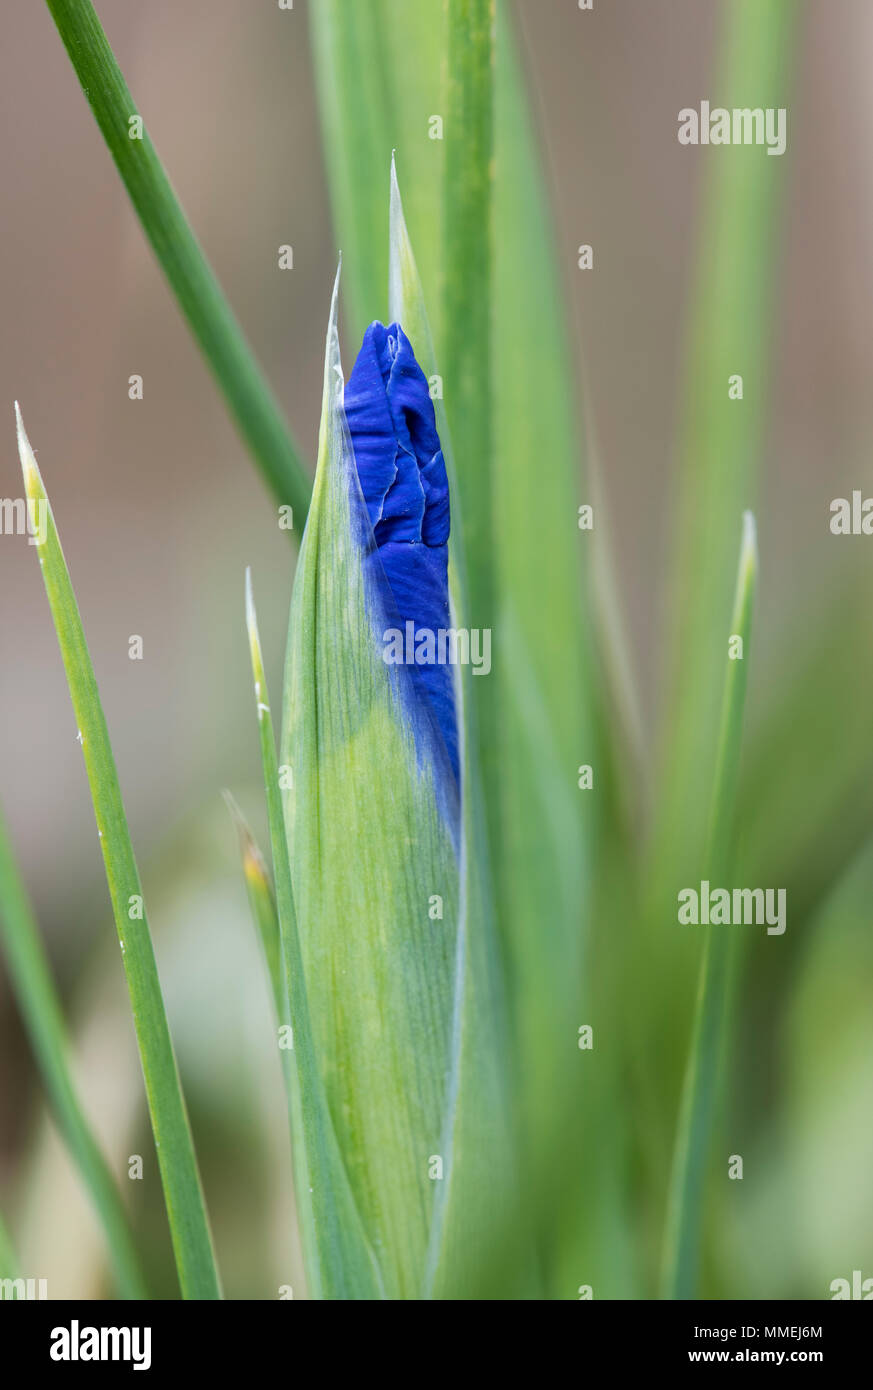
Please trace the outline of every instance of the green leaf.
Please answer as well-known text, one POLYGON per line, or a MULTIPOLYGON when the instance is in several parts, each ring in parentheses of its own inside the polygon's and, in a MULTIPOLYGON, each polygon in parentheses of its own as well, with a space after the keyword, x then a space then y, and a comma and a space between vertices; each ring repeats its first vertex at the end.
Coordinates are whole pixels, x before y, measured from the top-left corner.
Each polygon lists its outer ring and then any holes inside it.
POLYGON ((499 604, 500 716, 501 837, 496 860, 501 918, 510 950, 517 1036, 524 1069, 526 1126, 540 1171, 547 1167, 568 1121, 581 1113, 577 1029, 589 1016, 581 1012, 586 934, 591 918, 593 843, 611 792, 594 713, 598 666, 588 607, 592 533, 578 529, 578 507, 592 499, 581 474, 584 453, 573 403, 578 394, 565 324, 547 191, 509 19, 500 6, 497 30, 496 123, 496 243, 494 281, 495 484, 493 506, 499 604), (586 764, 593 769, 593 788, 579 789, 579 769, 586 764))
POLYGON ((415 736, 422 736, 404 667, 386 667, 376 636, 380 600, 362 560, 372 538, 345 425, 334 299, 326 360, 324 408, 313 500, 296 575, 289 633, 282 762, 293 769, 293 788, 285 795, 288 842, 316 1051, 343 1160, 389 1298, 475 1296, 490 1235, 497 1231, 511 1193, 512 1148, 508 1129, 499 1007, 495 997, 492 944, 478 883, 479 867, 454 845, 453 780, 415 736))
MULTIPOLYGON (((702 1200, 718 1086, 729 986, 731 928, 712 924, 704 929, 706 933, 694 1025, 680 1111, 665 1235, 663 1287, 664 1296, 679 1299, 694 1298, 699 1250, 702 1200)), ((733 857, 736 790, 739 769, 752 614, 757 570, 755 527, 751 512, 745 516, 730 635, 742 638, 741 657, 727 659, 712 809, 710 814, 705 877, 719 885, 729 881, 733 857)))
MULTIPOLYGON (((291 1018, 293 1048, 283 1048, 283 1071, 288 1097, 294 1161, 295 1192, 310 1296, 317 1299, 377 1299, 385 1296, 379 1270, 366 1236, 342 1162, 317 1063, 297 925, 271 710, 250 579, 247 573, 246 610, 276 886, 276 907, 282 952, 282 975, 273 979, 279 1025, 291 1018)), ((262 881, 255 889, 259 924, 266 938, 268 961, 276 969, 269 908, 262 881)), ((255 866, 257 878, 263 878, 260 866, 255 866)))
MULTIPOLYGON (((785 174, 791 158, 791 117, 786 155, 770 159, 759 145, 721 147, 717 159, 705 160, 706 150, 688 151, 703 162, 703 196, 692 292, 680 434, 675 543, 671 550, 669 673, 656 836, 653 844, 652 865, 663 870, 653 888, 661 906, 669 895, 676 872, 699 859, 712 784, 722 652, 712 640, 712 616, 729 605, 732 568, 730 529, 724 521, 754 506, 766 415, 776 263, 785 174), (743 379, 743 399, 729 397, 729 380, 737 374, 743 379)), ((713 86, 725 108, 788 107, 796 41, 804 6, 795 0, 740 0, 724 8, 720 64, 713 86)))
MULTIPOLYGON (((493 136, 494 0, 447 0, 447 80, 445 133, 443 291, 444 330, 440 358, 445 374, 445 392, 457 467, 456 507, 463 518, 468 614, 472 627, 494 627, 496 605, 493 520, 494 422, 492 403, 492 309, 494 140, 493 136)), ((485 682, 480 739, 489 783, 495 751, 492 746, 493 682, 485 682)))
POLYGON ((235 424, 279 504, 290 504, 299 520, 305 518, 310 492, 309 479, 279 407, 187 221, 145 127, 138 139, 129 120, 139 114, 90 0, 47 0, 48 7, 110 152, 160 266, 221 391, 235 424))
POLYGON ((0 933, 15 996, 62 1135, 77 1166, 104 1229, 119 1290, 126 1299, 141 1299, 147 1296, 127 1217, 114 1179, 83 1112, 70 1072, 68 1039, 60 1003, 33 913, 3 823, 0 819, 0 933))
POLYGON ((106 723, 78 609, 48 497, 16 403, 19 447, 28 505, 46 530, 38 546, 39 560, 69 686, 93 802, 113 910, 129 992, 180 1285, 185 1298, 217 1298, 221 1296, 202 1190, 144 907, 142 889, 128 829, 106 723))
POLYGON ((748 761, 741 792, 742 853, 748 882, 759 881, 766 865, 766 880, 791 884, 792 918, 798 924, 816 910, 868 840, 873 819, 873 754, 868 736, 868 711, 873 698, 873 665, 868 657, 871 587, 856 576, 833 593, 822 593, 822 611, 813 618, 806 604, 776 640, 768 654, 769 666, 758 701, 759 719, 750 736, 748 761), (797 748, 809 749, 816 766, 815 796, 809 796, 809 760, 796 758, 797 748))
POLYGON ((633 1040, 639 1104, 647 1132, 646 1158, 656 1190, 667 1180, 673 1139, 664 1119, 673 1113, 684 1065, 683 1040, 691 1023, 698 960, 690 937, 663 928, 674 918, 677 886, 693 881, 706 850, 706 829, 714 784, 723 658, 721 633, 713 617, 730 609, 734 557, 730 521, 754 505, 767 410, 776 268, 785 182, 792 159, 791 89, 804 6, 791 0, 742 0, 723 8, 714 87, 725 108, 788 108, 788 152, 772 159, 760 145, 738 145, 684 150, 701 168, 701 202, 690 286, 679 430, 673 540, 666 598, 665 685, 654 757, 652 822, 640 878, 645 887, 628 958, 628 1038, 633 1040), (743 377, 743 399, 729 398, 729 378, 743 377), (651 1037, 661 1040, 655 1053, 651 1037))

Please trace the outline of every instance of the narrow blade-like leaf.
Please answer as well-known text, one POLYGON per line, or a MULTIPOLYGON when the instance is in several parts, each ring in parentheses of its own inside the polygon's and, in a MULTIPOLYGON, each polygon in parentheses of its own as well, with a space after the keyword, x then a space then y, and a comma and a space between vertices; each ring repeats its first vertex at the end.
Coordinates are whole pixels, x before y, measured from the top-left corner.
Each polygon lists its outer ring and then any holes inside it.
MULTIPOLYGON (((708 925, 706 931, 695 1017, 680 1111, 665 1235, 663 1290, 665 1296, 684 1300, 694 1296, 699 1249, 702 1199, 713 1117, 717 1106, 719 1073, 729 985, 730 927, 708 925)), ((752 615, 757 569, 755 526, 752 514, 746 512, 730 633, 732 642, 738 636, 742 642, 741 655, 727 660, 705 876, 717 884, 727 883, 732 863, 736 792, 739 767, 752 615)))
POLYGON ((48 497, 16 404, 19 448, 28 502, 45 533, 38 546, 40 564, 67 677, 90 788, 128 987, 179 1279, 184 1298, 208 1299, 221 1297, 208 1222, 190 1128, 164 1006, 136 861, 131 843, 107 727, 75 597, 48 497))
POLYGON ((686 370, 680 426, 675 545, 671 548, 669 664, 657 829, 652 853, 653 889, 660 910, 669 896, 677 870, 682 876, 704 847, 706 815, 711 793, 721 679, 720 652, 711 640, 712 616, 730 603, 733 556, 727 519, 754 505, 767 405, 772 309, 779 278, 773 273, 779 246, 779 221, 792 138, 790 87, 798 34, 805 6, 797 0, 739 0, 723 8, 723 36, 715 87, 725 108, 761 107, 788 110, 788 146, 783 157, 769 159, 759 145, 726 146, 713 161, 700 149, 703 195, 698 239, 699 254, 691 287, 686 370))

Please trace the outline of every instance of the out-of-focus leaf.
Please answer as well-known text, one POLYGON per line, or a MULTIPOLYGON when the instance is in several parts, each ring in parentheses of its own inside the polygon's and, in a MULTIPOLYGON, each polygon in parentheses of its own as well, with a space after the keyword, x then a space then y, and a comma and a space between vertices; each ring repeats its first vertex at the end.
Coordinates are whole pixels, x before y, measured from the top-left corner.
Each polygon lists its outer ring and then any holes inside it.
POLYGON ((873 697, 873 651, 869 641, 871 586, 856 574, 850 586, 840 587, 815 615, 805 609, 774 643, 769 656, 775 678, 764 682, 757 725, 750 731, 749 752, 741 795, 742 852, 749 880, 792 884, 792 923, 797 923, 817 909, 868 839, 873 819, 873 752, 869 738, 869 710, 873 697))
MULTIPOLYGON (((429 303, 438 310, 438 280, 442 223, 442 186, 445 144, 440 124, 445 122, 441 68, 445 51, 445 9, 443 0, 368 0, 321 0, 308 11, 313 40, 326 162, 337 234, 344 253, 343 289, 352 334, 359 342, 366 324, 384 312, 388 272, 388 220, 385 194, 392 150, 403 172, 407 214, 429 303)), ((439 342, 439 320, 432 323, 439 342)))
POLYGON ((61 1134, 79 1171, 103 1226, 120 1292, 125 1298, 140 1299, 146 1296, 144 1281, 119 1189, 82 1109, 70 1070, 68 1040, 62 1009, 38 928, 4 825, 0 819, 0 934, 14 992, 61 1134))
MULTIPOLYGON (((495 423, 493 407, 492 335, 493 319, 494 119, 494 0, 447 0, 445 160, 443 210, 444 240, 442 261, 443 321, 440 361, 456 463, 456 507, 463 519, 467 611, 469 623, 476 628, 496 627, 497 609, 494 532, 495 423)), ((494 679, 477 683, 476 698, 480 706, 479 739, 488 802, 493 789, 495 806, 488 814, 495 839, 498 823, 496 807, 496 744, 494 679)), ((495 664, 501 665, 499 644, 495 664)))
MULTIPOLYGON (((728 1004, 731 945, 731 925, 706 925, 695 1019, 688 1058, 678 1124, 664 1247, 663 1296, 682 1300, 693 1297, 696 1289, 703 1199, 713 1122, 718 1103, 720 1066, 728 1004)), ((731 883, 737 792, 757 560, 754 520, 750 512, 745 515, 729 641, 741 640, 739 656, 733 653, 727 658, 715 782, 703 877, 717 885, 731 883)))
POLYGON ((607 778, 600 760, 592 708, 597 676, 583 577, 589 573, 591 533, 578 530, 578 507, 585 501, 580 436, 573 403, 576 394, 562 309, 547 196, 508 16, 500 6, 496 90, 496 218, 494 367, 496 440, 494 498, 499 607, 502 841, 497 859, 499 901, 512 956, 519 1047, 527 1078, 527 1128, 539 1138, 539 1159, 544 1162, 567 1115, 554 1096, 572 1097, 580 1061, 576 1033, 587 1020, 581 1013, 583 948, 591 910, 592 845, 607 778), (593 768, 593 789, 579 788, 582 765, 593 768))
POLYGON ((744 510, 754 507, 766 411, 782 190, 791 160, 793 125, 790 97, 797 39, 805 6, 792 0, 742 0, 723 8, 713 89, 724 108, 787 107, 787 153, 771 158, 761 144, 685 148, 684 155, 701 165, 701 208, 696 227, 694 269, 689 289, 687 352, 680 413, 674 537, 667 598, 666 680, 654 770, 653 821, 642 873, 646 896, 637 919, 630 925, 627 1036, 632 1038, 640 1125, 640 1157, 655 1191, 667 1185, 673 1139, 667 1119, 675 1112, 684 1066, 684 1048, 694 1004, 697 957, 691 938, 675 931, 676 892, 699 877, 714 781, 723 662, 723 632, 716 615, 730 612, 735 564, 735 527, 744 510), (731 399, 731 377, 742 376, 743 399, 731 399))
POLYGON ((722 650, 712 617, 729 609, 733 570, 731 521, 754 504, 766 414, 781 193, 791 156, 792 112, 789 101, 796 38, 805 6, 795 0, 738 0, 724 8, 719 64, 712 86, 721 107, 787 108, 787 151, 782 157, 770 157, 762 145, 687 148, 686 155, 702 164, 703 200, 696 241, 698 250, 690 300, 687 357, 681 423, 676 526, 669 605, 672 624, 663 752, 658 797, 658 826, 653 849, 653 892, 659 904, 672 892, 673 878, 700 858, 714 771, 722 650), (733 399, 732 381, 742 378, 742 399, 733 399))

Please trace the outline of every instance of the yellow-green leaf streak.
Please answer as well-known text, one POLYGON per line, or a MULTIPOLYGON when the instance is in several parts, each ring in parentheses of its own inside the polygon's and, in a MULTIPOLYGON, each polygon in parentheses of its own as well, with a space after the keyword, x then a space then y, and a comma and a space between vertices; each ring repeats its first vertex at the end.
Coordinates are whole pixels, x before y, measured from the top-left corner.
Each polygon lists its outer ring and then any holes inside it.
POLYGON ((180 1285, 184 1298, 213 1299, 221 1296, 197 1163, 143 903, 142 888, 130 838, 105 719, 78 608, 48 497, 17 407, 19 448, 28 504, 45 524, 44 540, 37 546, 43 577, 67 677, 85 763, 128 987, 180 1285))

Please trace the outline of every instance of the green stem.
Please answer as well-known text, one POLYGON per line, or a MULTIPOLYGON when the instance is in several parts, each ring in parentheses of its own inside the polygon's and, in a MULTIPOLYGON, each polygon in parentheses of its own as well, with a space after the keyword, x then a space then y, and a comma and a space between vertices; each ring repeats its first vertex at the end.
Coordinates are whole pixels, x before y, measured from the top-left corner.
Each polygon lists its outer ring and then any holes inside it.
POLYGON ((48 6, 102 134, 160 266, 213 373, 240 434, 279 504, 291 505, 301 528, 308 509, 311 484, 279 407, 191 229, 145 127, 138 139, 129 121, 139 113, 90 0, 47 0, 48 6))

